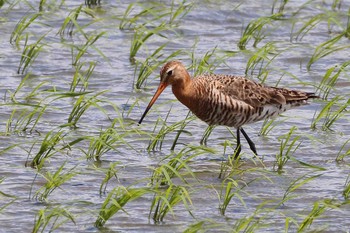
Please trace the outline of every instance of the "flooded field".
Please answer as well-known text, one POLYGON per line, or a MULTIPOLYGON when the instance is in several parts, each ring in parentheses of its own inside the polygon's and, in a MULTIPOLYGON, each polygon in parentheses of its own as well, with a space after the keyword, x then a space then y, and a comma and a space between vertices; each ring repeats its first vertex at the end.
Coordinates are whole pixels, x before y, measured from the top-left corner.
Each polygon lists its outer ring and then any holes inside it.
POLYGON ((0 127, 0 232, 238 232, 350 232, 350 166, 350 119, 349 114, 350 94, 350 2, 345 0, 323 1, 220 1, 43 1, 0 1, 0 92, 1 96, 0 127), (255 158, 246 141, 242 140, 242 157, 238 160, 231 159, 236 145, 235 129, 219 126, 212 129, 191 114, 175 97, 169 88, 161 95, 140 126, 138 122, 159 83, 159 70, 169 60, 181 60, 192 75, 207 73, 231 74, 248 77, 254 81, 268 85, 314 92, 321 97, 308 105, 288 111, 278 118, 245 126, 245 130, 256 144, 259 156, 255 158))

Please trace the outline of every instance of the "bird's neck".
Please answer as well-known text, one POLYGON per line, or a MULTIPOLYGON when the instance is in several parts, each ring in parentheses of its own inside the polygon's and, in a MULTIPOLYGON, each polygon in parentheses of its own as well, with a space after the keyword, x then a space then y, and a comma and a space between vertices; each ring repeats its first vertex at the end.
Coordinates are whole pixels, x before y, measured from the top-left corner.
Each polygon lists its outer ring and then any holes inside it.
POLYGON ((173 93, 179 101, 188 107, 191 105, 191 98, 193 89, 192 86, 192 81, 189 75, 186 78, 182 79, 177 82, 172 84, 172 91, 173 93))

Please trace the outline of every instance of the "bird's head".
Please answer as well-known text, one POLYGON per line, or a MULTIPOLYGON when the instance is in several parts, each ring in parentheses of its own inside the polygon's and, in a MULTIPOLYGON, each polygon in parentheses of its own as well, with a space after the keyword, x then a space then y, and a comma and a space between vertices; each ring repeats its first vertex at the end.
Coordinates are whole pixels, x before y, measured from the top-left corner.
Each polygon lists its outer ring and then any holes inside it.
POLYGON ((160 83, 156 92, 147 107, 139 122, 140 125, 142 121, 154 103, 160 95, 168 85, 175 85, 182 82, 186 77, 187 79, 189 75, 186 69, 182 64, 181 62, 177 61, 169 61, 169 62, 165 64, 162 68, 160 72, 160 83))

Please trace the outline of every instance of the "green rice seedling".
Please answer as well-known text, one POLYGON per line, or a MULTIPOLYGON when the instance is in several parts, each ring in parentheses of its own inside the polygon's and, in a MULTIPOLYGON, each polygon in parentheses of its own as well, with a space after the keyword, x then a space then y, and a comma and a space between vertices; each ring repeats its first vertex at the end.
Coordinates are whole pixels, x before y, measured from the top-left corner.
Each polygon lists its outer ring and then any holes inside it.
POLYGON ((75 167, 64 172, 64 167, 66 163, 65 161, 58 169, 58 170, 53 173, 49 172, 51 171, 47 171, 44 173, 39 173, 46 181, 46 182, 33 196, 34 199, 41 201, 47 202, 47 199, 50 194, 55 190, 68 181, 76 175, 76 172, 74 172, 75 167))
MULTIPOLYGON (((306 22, 304 24, 295 34, 294 32, 295 40, 299 40, 301 41, 306 34, 314 28, 315 28, 316 25, 325 20, 328 18, 326 13, 322 13, 314 16, 306 22)), ((294 29, 294 24, 293 27, 294 29)), ((298 20, 297 22, 299 22, 298 20)))
POLYGON ((32 65, 42 49, 45 44, 42 44, 40 43, 42 39, 46 36, 46 34, 40 37, 36 42, 32 44, 28 44, 28 34, 26 34, 25 42, 24 44, 24 48, 21 57, 17 72, 19 74, 23 74, 27 68, 28 68, 32 65))
POLYGON ((226 179, 236 174, 241 172, 239 169, 241 163, 240 163, 239 159, 235 159, 236 154, 235 145, 229 140, 225 140, 222 144, 224 148, 223 149, 223 157, 224 155, 224 158, 227 153, 228 148, 230 148, 235 151, 233 152, 235 153, 230 156, 227 156, 227 160, 224 160, 221 162, 220 171, 218 178, 221 179, 226 179))
POLYGON ((70 92, 76 92, 76 89, 79 88, 78 92, 81 93, 85 92, 88 88, 89 82, 90 77, 91 77, 96 66, 96 62, 89 62, 88 65, 89 65, 87 69, 84 71, 82 71, 82 68, 88 64, 84 63, 80 63, 75 66, 75 73, 73 77, 73 79, 70 86, 70 92))
POLYGON ((120 210, 121 210, 126 213, 127 213, 125 209, 123 207, 129 202, 139 198, 140 197, 146 194, 151 193, 151 190, 147 188, 128 188, 121 186, 119 187, 114 189, 110 192, 102 205, 100 209, 99 215, 94 225, 98 228, 100 228, 104 226, 106 222, 120 210))
POLYGON ((205 130, 201 139, 200 142, 201 145, 206 145, 207 143, 207 141, 213 130, 214 130, 215 126, 211 125, 212 126, 207 126, 206 130, 205 130))
POLYGON ((130 52, 129 58, 132 63, 135 63, 135 58, 138 52, 148 39, 154 35, 158 35, 161 36, 160 34, 161 32, 169 29, 169 25, 168 27, 164 22, 159 25, 154 27, 155 28, 150 29, 144 26, 137 28, 131 41, 130 52))
POLYGON ((96 161, 100 161, 101 160, 101 156, 111 150, 117 151, 117 146, 121 144, 124 146, 128 146, 131 148, 133 147, 127 142, 123 139, 125 135, 123 134, 118 133, 118 129, 115 128, 115 125, 116 121, 114 121, 110 127, 105 130, 101 130, 100 134, 96 137, 91 137, 90 139, 90 143, 87 152, 83 152, 86 154, 87 158, 88 159, 96 161))
POLYGON ((345 199, 348 200, 350 196, 350 174, 349 174, 345 182, 344 187, 342 194, 345 199))
POLYGON ((300 136, 295 136, 292 140, 291 137, 297 128, 293 126, 288 133, 280 137, 279 140, 281 141, 280 150, 278 154, 276 154, 276 159, 274 163, 274 170, 275 170, 280 173, 285 165, 295 152, 298 148, 300 146, 301 142, 299 142, 296 146, 296 144, 300 138, 300 136))
POLYGON ((188 3, 187 1, 183 1, 175 4, 175 1, 172 1, 170 8, 166 6, 166 7, 155 2, 145 4, 137 3, 130 3, 123 15, 120 19, 119 30, 132 29, 136 29, 140 27, 145 26, 149 24, 153 25, 154 23, 162 20, 171 26, 175 21, 180 19, 187 15, 188 13, 192 9, 193 3, 188 3), (132 15, 131 13, 138 7, 140 7, 143 9, 141 11, 132 15), (169 16, 169 21, 164 21, 164 18, 169 16))
POLYGON ((346 141, 345 142, 340 149, 337 155, 336 160, 338 162, 343 161, 345 157, 350 155, 350 148, 344 152, 343 151, 346 145, 347 147, 348 145, 348 144, 350 141, 350 139, 349 139, 346 141))
POLYGON ((274 14, 275 12, 279 13, 283 13, 284 11, 285 5, 290 1, 288 0, 274 0, 271 12, 271 14, 274 14), (279 3, 278 9, 276 6, 278 1, 279 3))
POLYGON ((350 64, 350 60, 346 62, 342 63, 340 67, 336 66, 338 65, 332 67, 327 70, 320 84, 317 89, 317 90, 320 94, 321 98, 326 100, 328 97, 331 90, 333 90, 334 87, 337 82, 339 77, 342 72, 345 72, 346 67, 350 64))
MULTIPOLYGON (((55 147, 58 143, 62 141, 63 137, 63 132, 61 131, 55 133, 54 131, 51 131, 47 133, 45 137, 41 143, 39 150, 32 160, 31 163, 26 163, 33 167, 38 169, 39 171, 42 167, 46 159, 49 158, 58 152, 55 148, 55 147)), ((33 147, 35 144, 34 142, 33 147)))
POLYGON ((77 31, 81 33, 86 39, 88 39, 88 35, 84 32, 82 27, 78 24, 78 18, 79 16, 82 12, 86 14, 87 15, 91 15, 89 16, 94 17, 94 12, 86 8, 83 8, 83 5, 80 5, 80 6, 72 10, 69 14, 65 19, 62 25, 57 34, 59 34, 61 37, 62 38, 64 37, 65 33, 70 36, 72 36, 74 31, 74 27, 75 27, 77 31))
MULTIPOLYGON (((221 162, 220 171, 218 178, 220 179, 224 179, 224 178, 231 167, 232 166, 228 166, 230 165, 230 160, 228 161, 223 161, 221 162)), ((230 141, 226 140, 225 140, 223 144, 224 148, 223 151, 223 155, 225 156, 227 149, 227 147, 231 147, 232 149, 232 143, 230 141)), ((232 155, 235 156, 235 155, 236 154, 232 155)), ((238 159, 237 160, 238 162, 238 159)))
POLYGON ((158 19, 161 17, 161 14, 155 12, 155 6, 148 6, 146 7, 139 3, 130 3, 124 13, 122 18, 120 18, 120 22, 119 27, 120 30, 131 29, 135 29, 141 26, 146 24, 148 22, 144 22, 140 19, 146 19, 148 16, 157 15, 158 19), (136 4, 144 9, 138 13, 132 16, 131 17, 131 12, 133 12, 136 4))
MULTIPOLYGON (((92 35, 88 37, 84 45, 80 46, 76 46, 72 47, 72 65, 75 66, 79 64, 80 60, 90 47, 93 47, 93 44, 101 37, 106 33, 104 32, 102 32, 96 35, 92 35), (78 51, 77 54, 74 55, 74 48, 78 51)), ((102 57, 106 58, 102 52, 96 48, 94 48, 102 57)))
MULTIPOLYGON (((17 144, 12 144, 6 147, 2 148, 1 148, 0 152, 0 156, 7 153, 9 151, 13 149, 14 148, 18 147, 22 145, 22 143, 15 143, 17 144)), ((0 178, 0 183, 4 180, 0 178)))
POLYGON ((20 110, 19 110, 15 108, 12 112, 7 122, 6 127, 6 134, 10 134, 11 132, 20 133, 31 133, 36 130, 35 129, 39 121, 46 110, 47 106, 31 105, 23 104, 24 105, 21 105, 27 107, 20 110))
MULTIPOLYGON (((166 135, 177 131, 181 133, 184 132, 191 134, 187 131, 184 131, 183 128, 191 121, 195 119, 195 117, 191 116, 192 117, 188 117, 189 115, 186 116, 186 118, 173 124, 169 126, 166 125, 166 122, 169 115, 171 111, 171 109, 170 109, 167 114, 167 115, 164 120, 164 122, 162 119, 158 119, 155 125, 153 132, 154 133, 160 121, 163 123, 160 129, 156 135, 151 139, 147 148, 148 152, 162 149, 163 142, 166 135), (179 130, 177 129, 180 128, 179 130)), ((171 148, 172 150, 174 149, 178 139, 179 135, 176 135, 171 148)))
POLYGON ((215 152, 213 149, 201 146, 188 146, 183 148, 180 152, 174 155, 173 153, 168 156, 164 158, 162 162, 172 157, 167 163, 164 163, 155 168, 154 168, 152 176, 150 181, 151 185, 155 185, 156 187, 173 184, 172 179, 176 177, 176 178, 180 179, 183 183, 187 183, 186 176, 190 176, 195 179, 197 179, 195 175, 192 171, 188 164, 192 159, 199 156, 203 154, 210 153, 214 154, 215 152))
POLYGON ((345 35, 345 32, 317 46, 314 53, 311 57, 307 64, 307 70, 310 71, 312 65, 320 59, 323 58, 332 53, 346 49, 350 47, 350 44, 344 44, 346 45, 340 44, 342 45, 336 45, 339 40, 345 35))
MULTIPOLYGON (((65 8, 64 7, 64 0, 58 1, 54 1, 40 0, 39 5, 39 12, 45 12, 46 14, 45 10, 47 10, 49 12, 54 12, 56 10, 65 8)), ((33 6, 30 7, 33 8, 33 6)))
POLYGON ((174 23, 176 19, 185 17, 191 10, 193 8, 194 4, 193 2, 188 3, 186 0, 184 0, 178 4, 175 4, 175 1, 173 0, 171 4, 169 24, 173 24, 174 23))
POLYGON ((71 126, 69 127, 77 128, 77 124, 79 120, 88 108, 92 106, 99 107, 98 104, 99 100, 97 99, 97 95, 98 96, 106 92, 107 91, 102 91, 90 97, 86 97, 86 93, 81 93, 81 95, 77 98, 71 111, 68 117, 67 124, 60 126, 62 127, 71 126))
POLYGON ((293 181, 291 183, 286 190, 284 194, 280 204, 282 204, 289 200, 293 199, 295 196, 292 195, 294 191, 306 184, 317 178, 323 174, 319 174, 311 176, 309 174, 311 174, 311 173, 300 176, 296 179, 293 181))
POLYGON ((322 126, 323 130, 330 130, 331 126, 339 119, 344 115, 344 113, 350 104, 350 99, 348 99, 345 103, 339 106, 337 110, 330 112, 327 115, 325 120, 322 126))
POLYGON ((202 57, 196 59, 195 52, 197 44, 197 40, 194 45, 192 50, 189 55, 191 57, 192 63, 191 67, 194 71, 193 77, 194 75, 194 77, 204 73, 213 73, 217 67, 224 63, 225 63, 226 59, 232 54, 227 53, 227 52, 222 56, 218 56, 217 51, 217 46, 212 49, 208 50, 202 57))
POLYGON ((182 202, 187 210, 192 217, 193 215, 191 209, 192 203, 189 192, 187 190, 184 186, 179 186, 171 184, 165 190, 161 188, 162 189, 157 189, 152 202, 149 215, 149 218, 151 218, 156 222, 163 222, 165 216, 170 212, 174 215, 173 207, 182 202))
POLYGON ((259 135, 263 136, 267 136, 273 129, 274 128, 279 124, 283 122, 284 121, 277 121, 276 123, 276 119, 265 119, 260 130, 259 135))
POLYGON ((144 62, 140 62, 136 60, 135 61, 135 79, 136 77, 135 87, 139 90, 149 76, 162 65, 168 61, 170 59, 176 57, 180 54, 182 50, 177 50, 175 51, 165 58, 161 60, 157 60, 164 55, 161 53, 167 44, 163 44, 157 49, 149 56, 148 56, 144 62))
POLYGON ((171 111, 171 108, 170 108, 164 120, 164 121, 160 118, 158 118, 156 122, 153 130, 153 134, 155 134, 155 131, 158 126, 162 120, 162 125, 160 129, 156 135, 151 137, 154 139, 150 139, 149 144, 147 147, 147 151, 149 152, 157 150, 161 150, 162 148, 163 141, 165 137, 169 132, 173 132, 177 126, 173 126, 167 127, 166 124, 167 119, 171 111))
POLYGON ((315 202, 314 203, 313 208, 308 215, 301 223, 298 228, 297 232, 305 232, 306 229, 312 225, 313 221, 322 215, 325 211, 327 207, 327 205, 325 205, 323 201, 317 201, 315 202))
POLYGON ((23 34, 23 33, 38 17, 42 15, 42 13, 33 13, 35 14, 30 14, 23 16, 21 20, 17 23, 10 37, 10 42, 11 44, 15 44, 17 48, 19 48, 19 44, 22 39, 28 37, 28 34, 24 35, 23 34))
POLYGON ((208 232, 228 232, 232 231, 231 226, 228 226, 220 222, 216 222, 215 220, 209 218, 207 219, 198 221, 188 226, 183 232, 186 233, 208 232))
POLYGON ((182 124, 179 129, 178 131, 177 129, 177 133, 175 137, 171 148, 169 149, 172 151, 174 151, 177 144, 177 142, 179 138, 182 133, 185 133, 189 135, 193 135, 189 131, 185 130, 185 128, 190 121, 195 119, 195 118, 191 113, 189 110, 188 113, 185 118, 182 122, 182 124), (189 119, 188 121, 186 120, 189 119))
MULTIPOLYGON (((5 209, 16 201, 16 199, 14 199, 8 202, 9 203, 4 203, 0 205, 0 213, 5 209)), ((0 194, 3 194, 1 191, 0 194)))
POLYGON ((27 81, 30 77, 30 74, 28 74, 24 76, 14 92, 8 91, 10 95, 10 99, 13 100, 11 101, 17 103, 18 101, 16 99, 17 92, 18 94, 22 88, 27 82, 27 81))
POLYGON ((59 207, 52 208, 48 207, 44 208, 46 209, 40 209, 35 217, 34 224, 32 231, 32 233, 45 232, 53 232, 58 229, 62 226, 69 221, 75 224, 76 224, 74 217, 69 211, 63 208, 59 207))
POLYGON ((336 10, 336 8, 340 9, 342 0, 333 0, 332 6, 332 10, 336 10))
POLYGON ((350 38, 350 7, 347 14, 348 19, 347 17, 347 23, 346 28, 344 32, 345 33, 345 37, 350 38))
POLYGON ((245 73, 246 75, 251 76, 256 75, 259 80, 263 83, 264 83, 267 77, 268 73, 268 67, 272 62, 280 53, 276 53, 276 49, 275 45, 271 42, 269 42, 263 46, 256 51, 249 59, 246 66, 245 73), (267 63, 264 65, 265 61, 267 63), (269 56, 272 55, 272 57, 269 56))
POLYGON ((343 116, 343 113, 350 104, 350 99, 349 99, 344 103, 340 103, 343 99, 342 97, 338 96, 336 96, 326 104, 320 112, 313 121, 311 125, 311 129, 316 129, 317 124, 322 120, 323 120, 322 126, 322 130, 330 130, 331 126, 342 116, 343 116), (335 109, 334 111, 332 110, 335 109))
MULTIPOLYGON (((0 196, 7 198, 12 198, 16 199, 17 197, 6 193, 2 191, 0 191, 0 196)), ((1 212, 1 211, 11 204, 12 204, 12 202, 8 202, 10 203, 5 204, 2 206, 0 206, 0 214, 1 212)), ((5 179, 5 177, 1 177, 0 180, 0 185, 5 179)))
POLYGON ((238 186, 238 182, 232 179, 233 178, 228 178, 228 179, 223 181, 222 183, 220 195, 219 197, 220 201, 219 209, 221 214, 224 215, 228 206, 231 202, 232 198, 236 196, 242 203, 245 207, 245 203, 243 199, 240 195, 239 193, 241 189, 238 186))
POLYGON ((114 177, 118 180, 117 171, 118 173, 118 168, 116 168, 116 166, 122 164, 119 162, 112 162, 109 167, 105 172, 105 177, 102 182, 100 186, 99 193, 100 191, 100 197, 101 195, 106 193, 107 186, 110 180, 114 177))
POLYGON ((254 39, 253 47, 256 47, 258 43, 264 39, 265 37, 264 32, 265 34, 264 27, 265 27, 270 24, 274 20, 280 20, 283 15, 281 13, 277 13, 267 17, 261 17, 250 22, 245 29, 238 43, 239 50, 240 49, 245 51, 246 47, 250 40, 254 39))

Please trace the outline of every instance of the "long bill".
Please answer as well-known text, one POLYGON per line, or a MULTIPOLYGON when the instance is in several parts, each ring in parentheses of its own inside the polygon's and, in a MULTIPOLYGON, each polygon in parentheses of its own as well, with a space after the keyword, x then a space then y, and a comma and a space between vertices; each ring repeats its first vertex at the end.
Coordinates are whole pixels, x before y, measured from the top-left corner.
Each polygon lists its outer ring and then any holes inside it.
POLYGON ((167 86, 168 85, 164 82, 161 82, 159 85, 157 90, 153 97, 149 103, 142 116, 138 123, 141 124, 144 118, 147 114, 150 109, 155 102, 159 96, 167 86))

